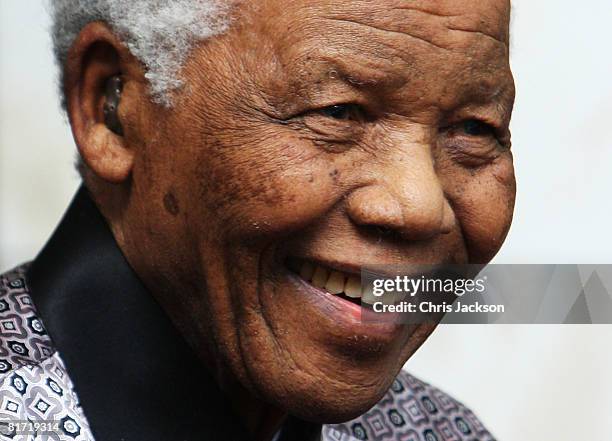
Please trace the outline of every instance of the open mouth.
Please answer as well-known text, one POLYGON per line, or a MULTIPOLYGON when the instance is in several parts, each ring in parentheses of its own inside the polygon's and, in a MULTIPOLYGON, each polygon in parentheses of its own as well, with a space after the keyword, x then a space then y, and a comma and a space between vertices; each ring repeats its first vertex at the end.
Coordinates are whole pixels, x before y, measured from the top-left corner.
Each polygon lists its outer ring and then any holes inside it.
POLYGON ((287 261, 287 267, 293 272, 306 282, 315 287, 326 292, 331 295, 337 296, 343 299, 360 306, 363 304, 369 305, 375 301, 373 297, 369 303, 368 300, 371 296, 365 295, 361 282, 360 275, 348 273, 309 261, 296 258, 289 258, 287 261))

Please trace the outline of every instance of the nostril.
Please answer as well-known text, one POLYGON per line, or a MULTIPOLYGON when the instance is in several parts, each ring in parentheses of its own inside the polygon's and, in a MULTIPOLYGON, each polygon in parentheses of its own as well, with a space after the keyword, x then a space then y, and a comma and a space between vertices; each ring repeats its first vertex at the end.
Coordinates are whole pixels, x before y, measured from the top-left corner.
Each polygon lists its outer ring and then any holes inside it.
POLYGON ((397 230, 395 230, 389 227, 379 226, 375 226, 376 234, 377 234, 381 236, 392 236, 397 235, 397 230))
POLYGON ((425 241, 442 234, 448 234, 452 232, 452 227, 445 228, 439 223, 432 222, 427 225, 420 225, 416 223, 407 222, 406 225, 398 226, 389 226, 369 224, 363 225, 359 225, 358 229, 372 240, 378 241, 425 241))
POLYGON ((393 228, 380 226, 368 225, 362 225, 358 227, 361 232, 366 236, 373 240, 380 241, 384 240, 387 241, 392 241, 405 240, 402 236, 401 231, 393 228))

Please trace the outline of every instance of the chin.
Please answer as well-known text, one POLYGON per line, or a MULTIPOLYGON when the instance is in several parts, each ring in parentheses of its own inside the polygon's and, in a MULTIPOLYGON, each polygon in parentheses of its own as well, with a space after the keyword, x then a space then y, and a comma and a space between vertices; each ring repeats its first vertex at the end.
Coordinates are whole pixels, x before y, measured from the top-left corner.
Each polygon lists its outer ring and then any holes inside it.
POLYGON ((390 386, 394 376, 389 376, 389 378, 372 388, 364 388, 357 385, 350 387, 333 382, 320 382, 295 391, 290 395, 285 396, 277 405, 285 410, 290 414, 307 421, 324 424, 334 424, 349 421, 363 414, 380 401, 390 386))

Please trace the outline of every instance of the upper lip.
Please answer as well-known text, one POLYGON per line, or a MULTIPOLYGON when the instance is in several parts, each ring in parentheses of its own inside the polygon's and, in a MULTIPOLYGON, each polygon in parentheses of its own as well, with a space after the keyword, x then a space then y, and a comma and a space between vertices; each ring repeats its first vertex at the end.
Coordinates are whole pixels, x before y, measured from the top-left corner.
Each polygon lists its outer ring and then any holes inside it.
POLYGON ((337 261, 336 260, 316 259, 303 259, 309 261, 315 264, 326 267, 330 269, 349 274, 356 275, 360 275, 363 266, 357 264, 337 261))
POLYGON ((361 276, 363 271, 367 271, 370 275, 385 278, 395 277, 399 275, 411 277, 417 277, 424 276, 434 277, 442 272, 444 265, 440 264, 432 264, 422 265, 412 264, 407 262, 402 264, 395 263, 386 265, 381 263, 379 264, 359 264, 332 259, 306 256, 305 257, 291 256, 295 259, 308 262, 351 275, 361 276), (409 267, 412 271, 406 271, 409 267), (399 271, 401 269, 405 271, 399 271))
POLYGON ((355 275, 359 276, 362 270, 365 266, 353 263, 343 262, 336 260, 313 257, 291 256, 290 258, 298 261, 305 262, 309 262, 315 265, 321 266, 329 269, 334 270, 345 273, 351 275, 355 275))

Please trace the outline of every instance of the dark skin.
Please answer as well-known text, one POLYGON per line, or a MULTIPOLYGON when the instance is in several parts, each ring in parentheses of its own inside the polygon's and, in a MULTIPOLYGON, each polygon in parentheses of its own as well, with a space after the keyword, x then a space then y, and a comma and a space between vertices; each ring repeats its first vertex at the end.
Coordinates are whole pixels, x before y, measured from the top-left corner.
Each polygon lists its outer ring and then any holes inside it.
POLYGON ((399 1, 264 0, 235 6, 233 24, 227 33, 196 45, 180 73, 185 86, 173 93, 173 108, 166 109, 150 101, 143 68, 104 23, 89 23, 69 51, 65 84, 71 127, 86 168, 85 181, 130 263, 231 398, 256 439, 269 439, 287 413, 326 424, 359 416, 379 400, 403 365, 433 331, 434 325, 409 326, 360 323, 335 297, 318 295, 286 268, 289 255, 350 272, 368 264, 486 263, 498 252, 510 226, 514 203, 515 185, 508 127, 515 93, 508 60, 509 1, 501 0, 399 1), (112 75, 121 75, 124 85, 119 110, 123 137, 103 125, 104 84, 112 75))

